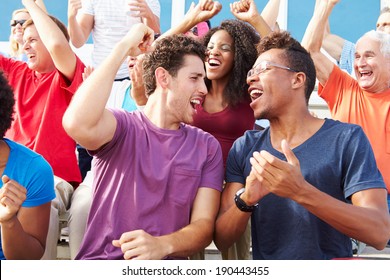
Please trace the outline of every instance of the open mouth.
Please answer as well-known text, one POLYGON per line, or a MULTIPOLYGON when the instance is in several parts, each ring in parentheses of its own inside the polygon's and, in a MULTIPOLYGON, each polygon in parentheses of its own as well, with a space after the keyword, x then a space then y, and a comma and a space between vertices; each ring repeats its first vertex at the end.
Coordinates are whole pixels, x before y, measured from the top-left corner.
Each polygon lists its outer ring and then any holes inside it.
POLYGON ((221 65, 221 62, 218 60, 213 58, 209 58, 211 59, 208 59, 207 63, 208 63, 210 67, 217 67, 221 65))
POLYGON ((366 71, 361 71, 359 72, 361 77, 368 77, 372 75, 372 71, 370 71, 364 70, 366 71))
POLYGON ((252 90, 251 90, 249 94, 250 94, 252 100, 254 100, 262 96, 263 93, 264 92, 258 89, 254 89, 252 90))
POLYGON ((194 110, 196 110, 196 109, 199 105, 200 107, 203 101, 203 99, 199 97, 195 97, 191 99, 190 102, 190 103, 194 110))

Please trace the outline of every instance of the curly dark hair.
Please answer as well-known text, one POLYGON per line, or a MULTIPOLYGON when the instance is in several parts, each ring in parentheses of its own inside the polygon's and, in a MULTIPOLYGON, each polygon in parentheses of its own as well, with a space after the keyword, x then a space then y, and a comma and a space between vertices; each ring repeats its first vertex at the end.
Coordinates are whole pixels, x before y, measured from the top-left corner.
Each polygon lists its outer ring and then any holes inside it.
MULTIPOLYGON (((232 37, 234 44, 234 59, 233 68, 231 72, 231 77, 224 91, 224 101, 229 105, 234 106, 247 99, 249 100, 249 96, 247 93, 248 87, 246 80, 247 72, 250 70, 257 58, 256 45, 259 41, 260 37, 253 27, 240 20, 224 20, 220 25, 209 30, 202 40, 204 46, 207 46, 213 34, 220 30, 224 30, 232 37)), ((211 86, 211 81, 206 78, 206 84, 209 90, 211 86)))
POLYGON ((305 97, 308 105, 308 102, 311 94, 314 89, 316 80, 316 72, 315 68, 314 63, 310 55, 304 47, 286 31, 282 31, 280 32, 273 32, 261 40, 257 47, 258 54, 260 55, 265 52, 271 49, 280 49, 285 50, 282 55, 281 58, 286 62, 287 66, 300 72, 303 72, 306 76, 305 97))
POLYGON ((146 92, 148 96, 154 92, 156 88, 155 70, 159 67, 166 69, 170 75, 176 77, 177 73, 182 67, 184 63, 184 55, 194 55, 199 57, 203 61, 205 61, 205 49, 203 45, 197 41, 185 35, 171 35, 156 41, 155 49, 150 53, 146 55, 143 61, 143 67, 144 71, 143 76, 146 92))
POLYGON ((6 132, 11 126, 12 120, 13 122, 14 105, 15 103, 13 91, 7 80, 2 72, 0 70, 0 134, 1 138, 3 138, 6 132))

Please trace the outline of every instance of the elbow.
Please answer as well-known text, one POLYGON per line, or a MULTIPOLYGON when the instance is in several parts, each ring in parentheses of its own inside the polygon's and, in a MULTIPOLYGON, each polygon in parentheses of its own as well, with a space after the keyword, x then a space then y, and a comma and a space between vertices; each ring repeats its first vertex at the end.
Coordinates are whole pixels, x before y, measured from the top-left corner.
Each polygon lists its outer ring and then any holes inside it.
POLYGON ((76 48, 80 48, 86 43, 80 40, 75 40, 71 37, 70 41, 73 47, 74 46, 76 48))
POLYGON ((72 113, 67 110, 64 115, 62 119, 62 125, 65 131, 72 139, 76 140, 78 131, 79 130, 79 126, 76 119, 78 119, 72 115, 72 113))
POLYGON ((225 251, 229 249, 234 243, 234 241, 230 241, 230 239, 226 236, 227 234, 225 233, 223 228, 221 229, 217 224, 214 234, 214 243, 219 251, 225 251))
POLYGON ((384 225, 376 227, 376 229, 372 232, 373 236, 372 237, 367 244, 378 250, 382 250, 385 249, 390 239, 390 217, 387 217, 386 221, 385 221, 384 225))

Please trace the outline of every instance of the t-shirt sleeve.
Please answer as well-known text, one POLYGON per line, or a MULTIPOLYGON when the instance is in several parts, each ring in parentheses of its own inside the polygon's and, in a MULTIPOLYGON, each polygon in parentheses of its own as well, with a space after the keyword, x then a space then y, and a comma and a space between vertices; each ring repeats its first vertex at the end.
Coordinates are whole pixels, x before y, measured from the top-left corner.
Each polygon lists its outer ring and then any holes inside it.
POLYGON ((347 71, 350 74, 354 73, 353 72, 353 66, 355 55, 355 44, 347 40, 344 41, 344 42, 342 51, 340 56, 339 67, 343 70, 347 71))
POLYGON ((70 84, 62 74, 60 74, 62 79, 61 83, 61 87, 65 89, 73 95, 77 90, 82 83, 83 81, 82 77, 82 73, 84 72, 85 67, 84 63, 80 60, 80 58, 76 56, 76 67, 73 79, 70 84))
POLYGON ((318 94, 321 98, 325 100, 328 105, 330 110, 333 111, 335 105, 339 103, 343 95, 346 91, 343 90, 346 86, 351 78, 347 73, 341 70, 338 66, 334 65, 332 72, 329 77, 325 85, 319 84, 318 87, 318 94))
POLYGON ((220 145, 218 141, 214 138, 209 137, 209 147, 207 163, 205 165, 202 171, 202 178, 200 184, 201 187, 206 187, 215 189, 219 191, 222 191, 224 172, 223 162, 222 155, 222 150, 220 145))
POLYGON ((343 180, 344 182, 344 193, 346 199, 354 193, 364 190, 374 188, 381 188, 386 189, 382 176, 377 167, 375 158, 370 144, 362 129, 358 126, 354 126, 350 133, 349 142, 344 146, 346 150, 344 154, 345 155, 342 161, 343 167, 345 171, 343 180))
POLYGON ((229 152, 226 165, 226 176, 225 181, 228 183, 236 182, 245 185, 246 177, 242 174, 244 174, 244 166, 242 161, 245 156, 245 154, 243 148, 244 137, 239 137, 234 143, 232 147, 229 152))
POLYGON ((51 201, 51 200, 55 198, 54 183, 54 177, 52 169, 48 163, 40 156, 36 156, 30 163, 30 169, 35 171, 33 172, 28 172, 27 176, 30 177, 25 182, 28 182, 26 186, 27 192, 27 198, 22 205, 24 207, 33 207, 41 205, 51 201))

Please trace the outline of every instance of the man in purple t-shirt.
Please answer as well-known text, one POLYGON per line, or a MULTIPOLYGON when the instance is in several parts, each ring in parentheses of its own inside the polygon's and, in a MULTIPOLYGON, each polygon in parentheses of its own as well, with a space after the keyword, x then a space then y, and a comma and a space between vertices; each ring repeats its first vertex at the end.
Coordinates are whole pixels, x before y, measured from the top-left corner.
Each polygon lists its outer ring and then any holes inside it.
POLYGON ((141 50, 149 49, 153 36, 153 31, 143 24, 138 24, 119 42, 105 61, 81 86, 64 116, 63 122, 66 132, 94 155, 94 196, 88 220, 86 234, 76 259, 170 259, 185 258, 205 248, 212 240, 223 181, 223 166, 221 149, 216 139, 206 132, 186 124, 192 122, 196 104, 201 104, 207 91, 204 81, 205 73, 203 62, 205 57, 205 50, 199 43, 185 36, 177 36, 162 38, 157 42, 153 51, 146 57, 143 65, 145 87, 148 101, 143 111, 127 112, 120 110, 106 110, 105 106, 118 68, 127 55, 137 56, 141 50))

